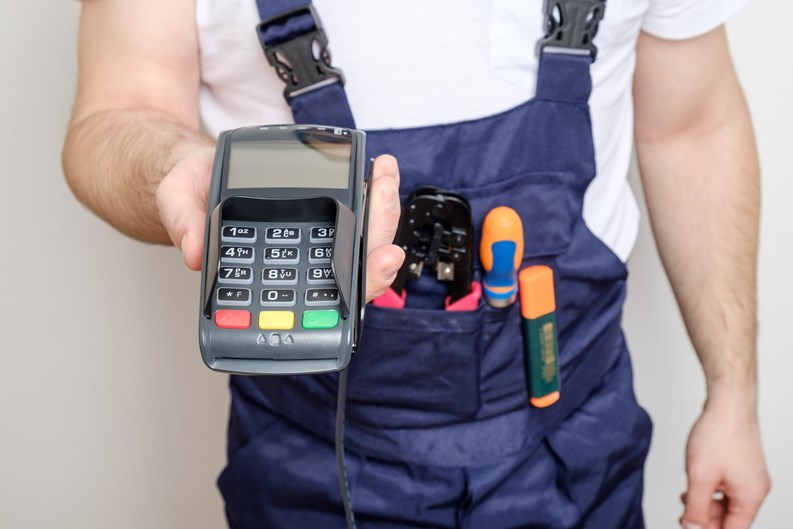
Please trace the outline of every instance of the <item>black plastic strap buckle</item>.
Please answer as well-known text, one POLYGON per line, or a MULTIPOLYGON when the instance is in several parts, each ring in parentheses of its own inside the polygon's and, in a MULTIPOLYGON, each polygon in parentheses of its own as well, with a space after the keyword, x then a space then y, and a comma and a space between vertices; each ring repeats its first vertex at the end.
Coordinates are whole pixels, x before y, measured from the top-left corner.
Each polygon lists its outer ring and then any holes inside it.
POLYGON ((287 100, 299 95, 333 83, 344 84, 345 80, 341 70, 333 67, 328 49, 328 41, 317 12, 309 5, 282 13, 259 24, 257 29, 263 49, 268 61, 275 69, 278 75, 286 84, 284 95, 287 100), (314 29, 283 40, 278 40, 269 44, 265 43, 266 31, 276 25, 286 25, 288 21, 302 15, 310 15, 313 20, 314 29))
POLYGON ((590 55, 594 62, 598 50, 592 41, 598 32, 599 24, 605 15, 606 4, 605 0, 545 0, 544 7, 546 36, 539 41, 537 52, 539 57, 545 51, 578 55, 590 55))

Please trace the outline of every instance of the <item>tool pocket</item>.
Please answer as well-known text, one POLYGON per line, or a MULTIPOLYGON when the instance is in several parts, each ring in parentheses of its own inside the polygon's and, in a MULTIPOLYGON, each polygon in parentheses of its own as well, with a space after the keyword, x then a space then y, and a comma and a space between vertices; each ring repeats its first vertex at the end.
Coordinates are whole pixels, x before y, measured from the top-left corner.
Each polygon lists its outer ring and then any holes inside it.
MULTIPOLYGON (((423 286, 408 294, 408 308, 396 309, 367 306, 361 344, 350 364, 347 418, 358 423, 379 428, 414 428, 440 426, 473 419, 479 412, 482 400, 481 391, 496 384, 508 384, 513 392, 524 389, 519 318, 515 306, 508 309, 493 309, 481 301, 477 310, 457 312, 431 309, 432 302, 417 303, 410 308, 411 296, 431 298, 442 304, 445 287, 426 277, 419 281, 423 286), (494 375, 498 380, 480 380, 494 375), (483 355, 488 355, 487 362, 483 363, 483 355)), ((526 173, 493 184, 458 191, 469 200, 476 232, 473 262, 474 269, 480 269, 478 250, 483 219, 492 208, 507 205, 520 213, 524 228, 524 261, 542 256, 545 261, 566 250, 570 244, 573 221, 572 206, 563 173, 526 173)))
POLYGON ((360 350, 350 364, 347 417, 351 420, 374 427, 404 428, 438 426, 472 418, 479 408, 479 341, 481 333, 482 307, 474 311, 454 312, 426 309, 397 309, 381 308, 369 305, 366 310, 360 350))
POLYGON ((551 257, 564 252, 570 247, 575 218, 572 194, 570 190, 573 178, 571 174, 555 172, 541 172, 539 173, 523 173, 495 183, 475 188, 458 190, 468 199, 471 207, 476 235, 474 247, 474 268, 481 269, 481 262, 478 256, 481 239, 481 228, 485 217, 490 210, 499 206, 507 206, 515 210, 519 215, 523 224, 524 242, 524 263, 528 258, 541 257, 551 257))

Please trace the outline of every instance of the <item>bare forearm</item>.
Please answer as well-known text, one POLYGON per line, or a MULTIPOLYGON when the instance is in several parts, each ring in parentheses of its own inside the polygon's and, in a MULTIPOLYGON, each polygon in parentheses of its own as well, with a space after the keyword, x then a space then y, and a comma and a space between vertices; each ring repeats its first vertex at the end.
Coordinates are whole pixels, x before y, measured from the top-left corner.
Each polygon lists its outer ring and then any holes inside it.
POLYGON ((637 141, 637 151, 651 219, 660 254, 682 312, 690 337, 703 365, 711 398, 725 394, 754 406, 756 395, 756 270, 759 205, 759 169, 749 115, 739 87, 735 84, 724 89, 707 113, 699 116, 686 127, 668 136, 646 141, 637 141))
POLYGON ((71 124, 63 152, 64 172, 73 191, 80 200, 102 218, 127 235, 148 242, 169 243, 170 239, 162 225, 155 200, 157 188, 161 180, 179 160, 192 151, 213 147, 212 140, 185 126, 178 124, 164 113, 142 110, 108 110, 86 116, 71 124))
POLYGON ((731 60, 725 30, 722 26, 698 37, 677 41, 665 40, 643 33, 638 41, 634 92, 636 115, 636 145, 648 207, 659 252, 707 379, 708 399, 689 436, 686 452, 687 491, 683 498, 685 509, 680 523, 685 527, 726 527, 747 529, 770 487, 760 439, 757 412, 756 351, 756 270, 759 205, 759 170, 753 133, 746 104, 731 60), (723 492, 724 501, 713 500, 715 491, 723 492))

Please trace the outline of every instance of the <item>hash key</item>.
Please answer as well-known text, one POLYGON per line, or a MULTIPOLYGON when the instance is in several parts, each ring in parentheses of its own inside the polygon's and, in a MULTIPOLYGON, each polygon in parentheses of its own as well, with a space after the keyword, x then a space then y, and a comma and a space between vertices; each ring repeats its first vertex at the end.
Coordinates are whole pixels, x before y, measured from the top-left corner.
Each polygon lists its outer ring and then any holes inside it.
POLYGON ((309 306, 324 306, 337 305, 339 301, 339 293, 337 288, 319 288, 317 289, 309 289, 306 291, 305 304, 309 306))

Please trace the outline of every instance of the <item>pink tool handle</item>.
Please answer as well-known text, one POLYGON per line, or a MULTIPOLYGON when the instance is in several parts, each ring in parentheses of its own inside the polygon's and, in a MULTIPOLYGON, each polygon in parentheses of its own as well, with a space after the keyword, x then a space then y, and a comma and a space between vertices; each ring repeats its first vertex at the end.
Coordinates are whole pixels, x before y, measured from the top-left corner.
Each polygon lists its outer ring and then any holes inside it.
POLYGON ((482 288, 480 282, 474 281, 471 285, 471 292, 467 295, 453 303, 450 303, 451 296, 448 296, 445 301, 446 311, 472 311, 477 309, 482 293, 482 288))
POLYGON ((382 295, 372 300, 372 304, 378 307, 383 308, 402 309, 405 307, 405 303, 407 292, 403 291, 401 295, 397 294, 392 288, 388 288, 382 295))

